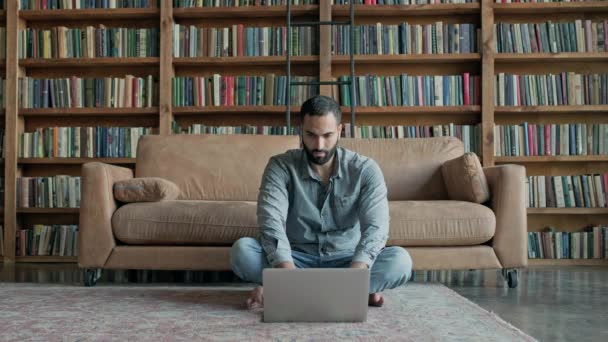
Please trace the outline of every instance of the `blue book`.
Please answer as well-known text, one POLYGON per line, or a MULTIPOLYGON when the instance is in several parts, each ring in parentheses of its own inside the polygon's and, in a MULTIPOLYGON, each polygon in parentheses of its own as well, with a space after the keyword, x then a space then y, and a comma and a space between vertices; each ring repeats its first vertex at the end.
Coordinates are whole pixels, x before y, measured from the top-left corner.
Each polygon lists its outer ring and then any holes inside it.
POLYGON ((583 175, 579 177, 581 177, 582 184, 582 188, 581 190, 583 194, 584 202, 584 207, 587 208, 591 207, 589 188, 589 186, 587 176, 583 175))
POLYGON ((570 124, 569 127, 569 149, 570 155, 576 155, 576 125, 574 124, 570 124))
POLYGON ((525 156, 530 156, 529 141, 530 138, 528 132, 528 128, 529 124, 526 122, 523 123, 524 131, 524 137, 525 151, 525 156))

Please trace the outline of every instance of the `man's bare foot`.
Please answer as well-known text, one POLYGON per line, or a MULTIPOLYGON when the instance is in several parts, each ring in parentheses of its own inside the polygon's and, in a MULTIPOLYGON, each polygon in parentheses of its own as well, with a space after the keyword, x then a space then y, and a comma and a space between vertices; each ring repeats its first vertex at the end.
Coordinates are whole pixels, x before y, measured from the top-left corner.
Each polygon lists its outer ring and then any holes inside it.
POLYGON ((381 307, 384 303, 384 298, 382 294, 380 293, 374 293, 369 295, 369 299, 368 304, 370 306, 381 307))
MULTIPOLYGON (((263 306, 263 287, 259 286, 252 290, 250 298, 248 298, 246 302, 248 309, 255 309, 262 308, 263 306)), ((370 299, 371 301, 371 296, 370 299)))

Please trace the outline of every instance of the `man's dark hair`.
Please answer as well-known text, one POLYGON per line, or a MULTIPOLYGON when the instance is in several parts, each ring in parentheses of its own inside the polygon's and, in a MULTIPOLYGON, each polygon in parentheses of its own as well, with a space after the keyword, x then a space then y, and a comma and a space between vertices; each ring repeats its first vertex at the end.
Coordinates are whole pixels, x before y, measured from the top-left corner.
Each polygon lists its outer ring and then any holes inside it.
POLYGON ((300 122, 303 122, 305 115, 312 115, 321 116, 326 115, 331 113, 336 117, 337 124, 341 124, 341 115, 342 115, 339 104, 333 99, 329 97, 320 95, 315 95, 304 102, 301 107, 300 114, 300 122))

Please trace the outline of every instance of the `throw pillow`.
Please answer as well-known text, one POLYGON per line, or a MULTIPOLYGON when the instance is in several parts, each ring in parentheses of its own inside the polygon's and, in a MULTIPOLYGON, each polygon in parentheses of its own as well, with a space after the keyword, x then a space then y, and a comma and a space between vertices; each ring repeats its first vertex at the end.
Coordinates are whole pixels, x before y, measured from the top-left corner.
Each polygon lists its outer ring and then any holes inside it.
POLYGON ((488 183, 477 155, 469 151, 460 157, 447 161, 442 165, 441 169, 444 181, 447 189, 448 195, 451 200, 458 200, 479 203, 483 203, 489 200, 490 196, 488 183))
POLYGON ((116 182, 113 189, 115 198, 119 201, 128 203, 135 202, 151 202, 165 200, 172 200, 177 198, 180 194, 180 190, 176 184, 168 180, 154 177, 145 177, 141 178, 134 178, 122 181, 116 182))

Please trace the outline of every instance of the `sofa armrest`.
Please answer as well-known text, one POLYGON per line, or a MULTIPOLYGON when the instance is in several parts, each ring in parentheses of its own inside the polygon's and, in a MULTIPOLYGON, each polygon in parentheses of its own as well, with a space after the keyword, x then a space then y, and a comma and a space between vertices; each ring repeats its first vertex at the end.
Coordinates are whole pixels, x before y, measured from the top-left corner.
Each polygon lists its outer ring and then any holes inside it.
POLYGON ((504 268, 527 267, 527 212, 525 206, 525 182, 526 172, 524 167, 519 165, 500 165, 502 166, 487 167, 483 168, 490 188, 490 205, 496 216, 496 230, 495 235, 491 243, 499 260, 504 268))
POLYGON ((80 216, 79 223, 79 248, 78 263, 80 267, 95 268, 103 267, 116 244, 112 230, 111 219, 119 203, 114 199, 113 190, 113 184, 118 181, 133 178, 133 173, 132 169, 96 162, 91 162, 83 165, 81 174, 82 180, 80 216))

